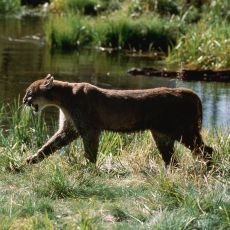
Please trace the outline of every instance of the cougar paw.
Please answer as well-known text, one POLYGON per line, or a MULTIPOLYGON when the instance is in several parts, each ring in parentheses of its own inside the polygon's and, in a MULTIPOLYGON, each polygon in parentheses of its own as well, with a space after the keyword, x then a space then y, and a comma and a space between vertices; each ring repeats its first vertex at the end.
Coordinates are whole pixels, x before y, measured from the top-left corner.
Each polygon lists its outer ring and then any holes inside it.
POLYGON ((31 156, 29 156, 26 160, 27 164, 35 164, 39 162, 44 158, 43 155, 39 154, 35 154, 31 156))

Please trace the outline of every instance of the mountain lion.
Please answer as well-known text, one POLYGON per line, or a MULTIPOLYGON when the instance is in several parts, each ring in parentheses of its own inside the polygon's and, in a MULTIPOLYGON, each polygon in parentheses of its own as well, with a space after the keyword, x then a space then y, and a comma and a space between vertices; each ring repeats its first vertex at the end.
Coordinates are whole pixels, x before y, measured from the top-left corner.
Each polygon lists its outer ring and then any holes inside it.
POLYGON ((47 156, 69 143, 80 136, 82 137, 85 151, 85 157, 91 162, 95 163, 97 159, 99 140, 100 135, 103 130, 119 132, 132 132, 146 130, 150 130, 158 148, 167 167, 171 163, 174 147, 174 142, 178 141, 194 152, 203 156, 206 160, 210 159, 212 152, 212 148, 204 144, 200 133, 202 125, 202 107, 200 99, 195 93, 190 90, 182 88, 161 88, 134 90, 123 90, 103 89, 88 83, 72 83, 55 80, 50 74, 44 79, 35 81, 27 88, 26 93, 23 99, 24 104, 31 107, 34 112, 37 112, 48 106, 55 106, 60 109, 59 124, 59 129, 36 153, 28 158, 27 162, 31 164, 39 162, 47 156))

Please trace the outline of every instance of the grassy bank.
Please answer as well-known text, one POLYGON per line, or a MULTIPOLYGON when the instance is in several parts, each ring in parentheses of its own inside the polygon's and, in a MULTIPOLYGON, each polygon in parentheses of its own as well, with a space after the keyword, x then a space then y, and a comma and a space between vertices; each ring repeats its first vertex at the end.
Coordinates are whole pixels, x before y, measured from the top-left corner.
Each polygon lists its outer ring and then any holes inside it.
POLYGON ((192 1, 189 3, 180 0, 174 1, 167 0, 149 1, 116 1, 94 0, 83 1, 75 0, 62 1, 55 0, 51 2, 50 11, 52 16, 50 26, 50 32, 48 38, 53 49, 70 50, 79 49, 83 47, 100 47, 127 50, 137 52, 154 51, 163 51, 167 57, 166 62, 185 67, 196 69, 216 69, 229 68, 230 62, 228 56, 230 38, 229 33, 230 30, 229 21, 228 1, 224 0, 198 1, 192 1))
POLYGON ((146 1, 144 5, 138 1, 101 1, 97 0, 81 1, 74 1, 70 0, 66 1, 55 1, 51 2, 50 11, 54 20, 51 19, 51 31, 49 37, 53 48, 62 50, 85 47, 85 46, 92 47, 99 47, 117 49, 122 49, 136 51, 162 51, 167 52, 169 47, 173 47, 176 43, 178 34, 183 30, 183 25, 179 28, 177 19, 171 20, 156 8, 146 1), (92 9, 96 10, 96 12, 89 12, 89 6, 93 5, 92 9), (79 38, 81 34, 83 36, 79 38))
POLYGON ((104 132, 100 142, 99 158, 96 166, 86 164, 83 154, 82 140, 78 140, 41 163, 33 166, 27 166, 23 165, 25 158, 36 150, 50 134, 42 116, 34 117, 20 107, 18 102, 13 106, 2 106, 0 111, 1 137, 0 149, 1 153, 0 164, 1 171, 0 180, 0 215, 1 229, 12 229, 16 228, 27 229, 70 229, 74 228, 85 229, 216 229, 226 229, 230 227, 229 177, 230 155, 230 140, 228 135, 217 131, 204 131, 203 135, 206 142, 214 148, 213 160, 214 164, 214 169, 207 173, 203 162, 191 155, 189 151, 180 145, 176 145, 176 153, 180 164, 179 168, 166 171, 161 158, 148 132, 125 135, 104 132))
POLYGON ((65 51, 69 51, 78 50, 84 47, 100 47, 118 50, 147 51, 162 51, 167 52, 168 48, 173 46, 176 42, 177 32, 177 26, 174 22, 169 22, 158 17, 153 18, 147 17, 148 16, 135 20, 128 18, 126 19, 122 17, 118 16, 116 18, 106 19, 101 18, 93 19, 85 19, 78 15, 72 15, 64 18, 58 17, 50 23, 50 42, 53 49, 59 49, 65 51))
POLYGON ((195 24, 189 27, 185 34, 184 34, 179 38, 176 46, 172 49, 167 58, 168 62, 173 62, 189 68, 208 69, 221 69, 230 67, 230 59, 228 54, 230 51, 230 28, 229 23, 230 17, 228 9, 229 9, 227 1, 210 1, 214 3, 209 6, 203 6, 203 11, 202 18, 195 24))

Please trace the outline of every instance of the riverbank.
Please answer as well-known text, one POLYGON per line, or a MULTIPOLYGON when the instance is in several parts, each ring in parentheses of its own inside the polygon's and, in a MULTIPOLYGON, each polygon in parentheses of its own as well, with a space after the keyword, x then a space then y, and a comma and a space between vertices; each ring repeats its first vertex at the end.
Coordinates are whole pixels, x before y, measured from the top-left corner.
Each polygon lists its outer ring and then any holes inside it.
POLYGON ((0 215, 1 227, 5 229, 13 229, 19 227, 23 229, 51 229, 55 228, 105 229, 117 228, 126 229, 169 229, 206 228, 210 229, 229 228, 230 224, 229 217, 229 196, 228 187, 230 158, 229 153, 230 146, 229 131, 225 134, 218 130, 212 131, 203 130, 202 134, 206 143, 214 148, 213 161, 213 169, 207 173, 204 162, 191 155, 190 151, 178 144, 176 146, 176 155, 179 161, 178 169, 165 170, 163 163, 149 132, 124 135, 105 132, 100 141, 99 159, 96 166, 86 164, 83 154, 84 150, 80 139, 39 164, 31 166, 24 165, 25 160, 28 155, 35 152, 47 138, 50 134, 43 117, 33 117, 30 112, 23 110, 19 103, 15 102, 12 106, 1 105, 0 121, 1 127, 0 150, 1 154, 0 163, 1 172, 0 179, 0 215))
POLYGON ((230 82, 230 70, 215 70, 217 71, 209 70, 190 70, 184 69, 176 71, 163 70, 159 69, 151 68, 132 68, 127 71, 127 73, 134 76, 139 75, 151 77, 159 77, 170 78, 188 81, 207 81, 226 82, 230 82))
POLYGON ((128 50, 135 53, 150 52, 163 53, 163 61, 168 65, 174 65, 190 69, 222 69, 230 67, 230 60, 228 56, 230 44, 230 34, 229 17, 227 9, 227 1, 223 0, 219 1, 213 1, 201 4, 196 1, 192 3, 183 3, 180 1, 158 1, 154 2, 146 1, 117 1, 110 4, 103 1, 86 1, 80 4, 81 1, 69 1, 58 5, 58 1, 53 1, 51 5, 50 12, 60 16, 51 18, 51 29, 48 38, 53 49, 72 50, 87 46, 101 47, 106 50, 128 50), (90 8, 87 4, 94 4, 94 9, 98 9, 95 13, 85 10, 90 8))

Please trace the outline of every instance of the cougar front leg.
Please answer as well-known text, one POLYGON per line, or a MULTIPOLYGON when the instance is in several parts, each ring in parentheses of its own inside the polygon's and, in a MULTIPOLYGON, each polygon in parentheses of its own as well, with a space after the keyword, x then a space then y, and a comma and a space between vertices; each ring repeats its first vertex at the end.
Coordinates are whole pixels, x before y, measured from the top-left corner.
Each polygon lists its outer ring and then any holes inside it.
POLYGON ((93 129, 89 130, 83 134, 81 135, 83 139, 84 148, 85 152, 85 157, 92 163, 96 163, 98 151, 99 142, 100 132, 99 130, 91 130, 93 129))
POLYGON ((48 156, 53 153, 57 150, 65 146, 71 142, 79 136, 79 134, 75 128, 73 126, 70 120, 67 120, 62 110, 60 110, 59 121, 59 130, 42 146, 37 152, 37 153, 27 158, 27 163, 31 164, 40 162, 41 161, 47 156, 48 156))
POLYGON ((27 163, 32 164, 37 163, 41 161, 47 156, 48 156, 53 153, 57 150, 65 146, 71 142, 79 136, 79 134, 75 131, 74 130, 68 131, 69 132, 62 130, 64 131, 59 131, 52 136, 37 152, 37 153, 27 158, 27 163))

